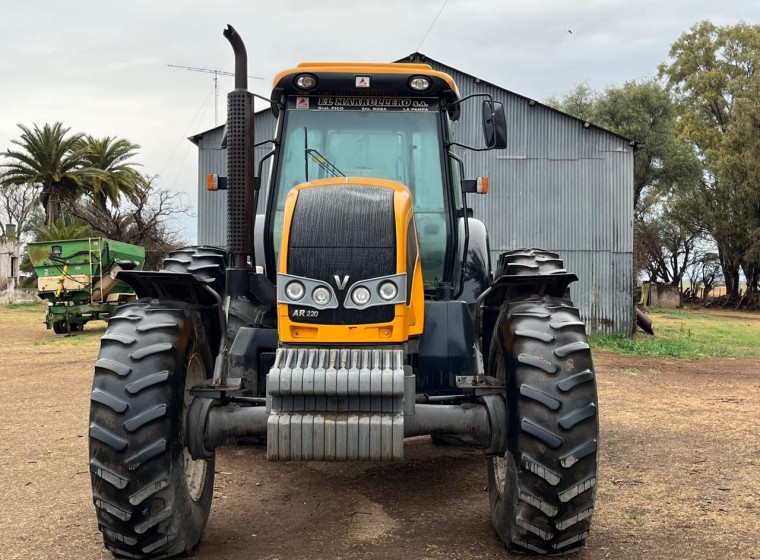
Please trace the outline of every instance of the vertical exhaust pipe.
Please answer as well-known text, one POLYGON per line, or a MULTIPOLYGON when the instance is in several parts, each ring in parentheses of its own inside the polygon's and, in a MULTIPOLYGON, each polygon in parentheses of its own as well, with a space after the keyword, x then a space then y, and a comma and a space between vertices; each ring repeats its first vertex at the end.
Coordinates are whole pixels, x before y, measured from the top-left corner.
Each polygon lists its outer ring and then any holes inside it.
POLYGON ((232 26, 228 25, 223 34, 232 46, 235 57, 235 89, 228 94, 227 138, 227 236, 231 269, 241 269, 242 275, 228 269, 228 295, 244 295, 247 291, 247 282, 248 270, 256 264, 253 248, 253 236, 255 215, 253 186, 254 170, 253 147, 254 143, 253 98, 247 90, 247 52, 242 39, 232 26))

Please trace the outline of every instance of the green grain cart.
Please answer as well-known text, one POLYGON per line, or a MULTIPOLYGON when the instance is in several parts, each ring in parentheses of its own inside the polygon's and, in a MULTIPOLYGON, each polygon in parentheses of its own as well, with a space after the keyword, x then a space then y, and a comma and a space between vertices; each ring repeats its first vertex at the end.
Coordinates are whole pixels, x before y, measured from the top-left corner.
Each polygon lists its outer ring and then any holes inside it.
POLYGON ((145 248, 104 238, 87 238, 83 239, 39 242, 27 244, 27 251, 38 279, 37 286, 39 297, 47 301, 48 305, 45 323, 58 334, 82 330, 87 321, 108 318, 118 305, 134 299, 134 292, 128 285, 116 279, 119 270, 141 270, 145 260, 145 248))

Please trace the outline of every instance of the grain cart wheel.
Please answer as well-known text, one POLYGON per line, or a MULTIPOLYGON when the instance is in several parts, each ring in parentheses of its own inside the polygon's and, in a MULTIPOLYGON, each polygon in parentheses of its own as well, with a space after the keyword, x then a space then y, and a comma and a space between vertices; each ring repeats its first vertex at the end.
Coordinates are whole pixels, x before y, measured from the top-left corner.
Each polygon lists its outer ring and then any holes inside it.
POLYGON ((191 401, 188 390, 208 377, 212 371, 211 357, 198 313, 187 303, 168 300, 143 300, 120 307, 109 321, 96 365, 91 400, 89 443, 91 480, 98 522, 106 546, 114 555, 132 558, 165 557, 190 551, 199 541, 209 513, 213 490, 214 460, 192 460, 184 443, 185 416, 191 401))
POLYGON ((569 300, 546 296, 533 296, 519 301, 505 302, 502 306, 490 348, 489 371, 507 385, 508 427, 508 452, 502 457, 490 458, 488 462, 488 481, 492 520, 499 535, 510 551, 561 555, 575 552, 583 545, 590 526, 596 491, 598 419, 594 369, 583 323, 569 300))

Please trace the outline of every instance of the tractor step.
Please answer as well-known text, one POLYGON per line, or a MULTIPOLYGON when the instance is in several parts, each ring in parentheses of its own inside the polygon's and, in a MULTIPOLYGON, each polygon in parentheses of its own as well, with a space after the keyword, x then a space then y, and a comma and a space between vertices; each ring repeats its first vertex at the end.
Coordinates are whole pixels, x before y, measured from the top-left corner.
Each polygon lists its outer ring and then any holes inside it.
POLYGON ((338 348, 326 349, 304 348, 282 348, 277 351, 274 365, 267 376, 267 404, 269 415, 267 426, 267 456, 269 460, 315 460, 334 461, 357 460, 403 460, 404 404, 414 405, 414 377, 404 365, 404 351, 399 348, 338 348))

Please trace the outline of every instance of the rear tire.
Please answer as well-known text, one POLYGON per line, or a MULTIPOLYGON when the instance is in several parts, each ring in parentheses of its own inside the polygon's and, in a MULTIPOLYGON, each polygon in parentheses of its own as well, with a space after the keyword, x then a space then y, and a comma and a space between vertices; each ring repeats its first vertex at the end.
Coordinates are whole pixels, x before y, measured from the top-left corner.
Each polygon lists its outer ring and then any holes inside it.
POLYGON ((181 248, 171 252, 163 261, 163 270, 172 272, 191 273, 214 289, 222 298, 225 290, 225 275, 228 262, 228 255, 226 250, 217 247, 201 245, 181 248))
POLYGON ((185 445, 185 416, 191 400, 188 393, 190 387, 205 380, 212 370, 212 359, 198 313, 190 304, 167 300, 139 300, 119 308, 109 321, 96 365, 91 400, 89 439, 91 481, 98 523, 105 545, 114 555, 132 558, 165 557, 189 552, 199 541, 209 514, 213 490, 214 460, 192 461, 185 445))
POLYGON ((499 535, 511 552, 563 555, 575 552, 583 546, 590 527, 596 492, 598 420, 595 375, 584 324, 569 300, 545 295, 503 303, 488 355, 490 374, 505 382, 507 387, 508 429, 508 450, 503 457, 490 458, 488 462, 488 482, 492 521, 499 535))

